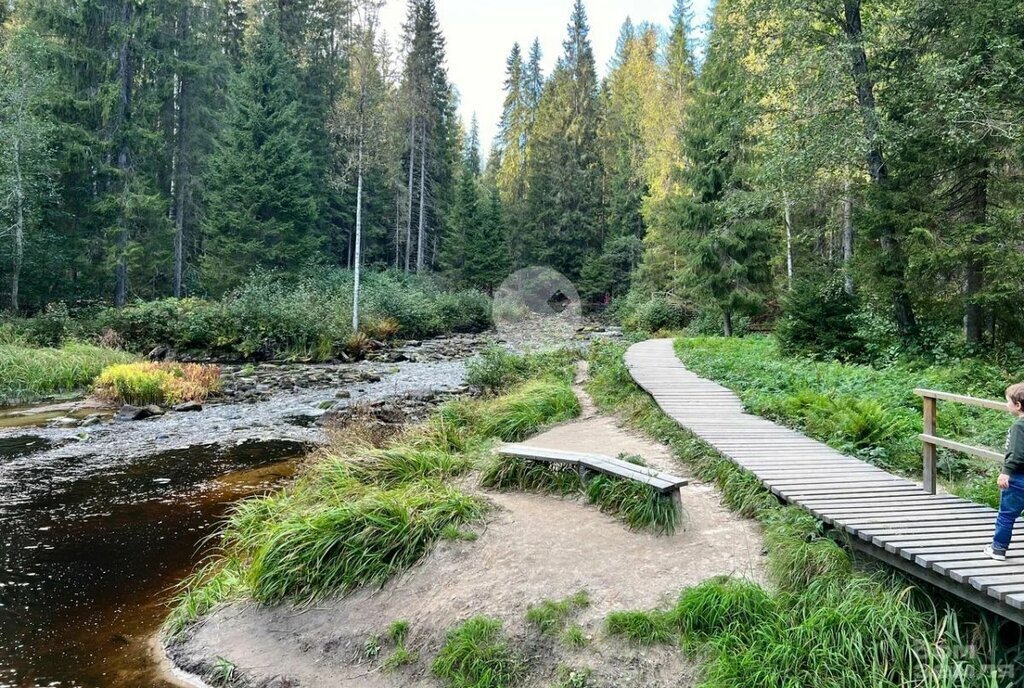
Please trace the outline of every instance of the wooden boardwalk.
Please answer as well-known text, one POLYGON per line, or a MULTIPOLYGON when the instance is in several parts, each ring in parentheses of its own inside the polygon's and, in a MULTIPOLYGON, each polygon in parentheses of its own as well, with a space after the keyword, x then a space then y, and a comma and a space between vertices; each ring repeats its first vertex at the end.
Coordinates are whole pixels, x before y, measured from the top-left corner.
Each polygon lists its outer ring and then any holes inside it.
POLYGON ((627 351, 624 359, 635 381, 647 391, 666 414, 715 448, 721 454, 758 477, 761 483, 786 502, 801 506, 826 523, 849 534, 850 545, 979 606, 1024 625, 1024 529, 1018 524, 1007 562, 997 562, 982 554, 982 547, 991 541, 997 511, 953 496, 928 494, 917 484, 839 452, 800 433, 744 411, 743 405, 731 390, 691 373, 675 356, 671 339, 639 342, 627 351))

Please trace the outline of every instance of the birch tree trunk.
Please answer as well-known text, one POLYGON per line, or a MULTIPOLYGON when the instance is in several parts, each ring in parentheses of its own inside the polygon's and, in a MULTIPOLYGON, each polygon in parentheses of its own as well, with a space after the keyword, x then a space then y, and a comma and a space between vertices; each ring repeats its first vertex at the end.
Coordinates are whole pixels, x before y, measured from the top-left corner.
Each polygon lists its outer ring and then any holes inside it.
POLYGON ((853 295, 855 287, 852 272, 852 263, 854 252, 854 228, 852 214, 853 202, 850 187, 850 182, 848 178, 845 182, 844 195, 842 202, 842 261, 844 272, 844 289, 847 294, 853 295))
POLYGON ((15 187, 13 191, 15 207, 14 246, 12 263, 11 292, 10 300, 12 312, 17 315, 19 307, 20 274, 23 262, 25 221, 24 206, 25 202, 24 183, 21 165, 21 137, 16 137, 13 142, 13 166, 15 174, 15 187))
POLYGON ((788 197, 788 193, 784 193, 784 214, 786 229, 786 247, 787 269, 787 283, 789 291, 793 291, 794 271, 793 241, 792 204, 788 197))
MULTIPOLYGON (((361 249, 361 229, 363 182, 363 158, 364 136, 363 107, 361 103, 359 118, 359 131, 357 167, 357 191, 354 248, 354 274, 353 291, 352 330, 354 334, 359 331, 359 305, 360 283, 361 249)), ((365 85, 361 91, 361 100, 365 99, 365 85)))
POLYGON ((408 209, 405 242, 405 271, 409 273, 411 266, 412 226, 413 211, 414 174, 416 151, 415 147, 416 117, 411 117, 410 128, 410 134, 408 186, 408 209))

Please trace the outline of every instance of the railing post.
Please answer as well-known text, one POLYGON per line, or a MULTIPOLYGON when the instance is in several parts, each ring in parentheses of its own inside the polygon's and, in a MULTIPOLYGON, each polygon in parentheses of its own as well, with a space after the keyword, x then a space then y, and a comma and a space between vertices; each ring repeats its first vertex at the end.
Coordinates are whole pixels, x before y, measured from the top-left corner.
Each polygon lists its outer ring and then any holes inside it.
MULTIPOLYGON (((936 445, 924 439, 923 448, 923 486, 925 491, 932 494, 936 494, 937 482, 937 471, 936 460, 937 450, 936 445)), ((937 400, 933 397, 923 396, 923 404, 924 434, 930 436, 936 436, 936 414, 937 400)))

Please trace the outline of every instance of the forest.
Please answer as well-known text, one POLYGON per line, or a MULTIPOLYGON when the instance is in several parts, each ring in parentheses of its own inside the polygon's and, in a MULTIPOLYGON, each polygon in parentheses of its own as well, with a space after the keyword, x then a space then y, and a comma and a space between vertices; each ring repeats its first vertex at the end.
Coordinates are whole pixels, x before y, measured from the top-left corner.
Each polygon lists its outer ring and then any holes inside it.
POLYGON ((903 349, 1013 352, 1024 337, 1020 262, 1024 245, 1021 124, 1024 111, 1024 17, 1016 0, 806 0, 717 0, 699 42, 688 0, 678 0, 664 27, 625 21, 610 64, 596 65, 584 2, 575 0, 555 69, 545 75, 539 41, 509 45, 500 128, 485 159, 475 116, 467 121, 446 70, 445 43, 434 0, 409 0, 402 35, 388 37, 379 25, 380 0, 159 0, 10 0, 0 5, 0 299, 12 316, 29 316, 57 308, 78 312, 176 297, 221 298, 260 278, 299 279, 315 270, 365 268, 427 275, 439 288, 491 291, 514 269, 542 263, 573 279, 586 303, 642 330, 690 325, 699 332, 732 334, 775 327, 785 347, 843 358, 883 358, 903 349))

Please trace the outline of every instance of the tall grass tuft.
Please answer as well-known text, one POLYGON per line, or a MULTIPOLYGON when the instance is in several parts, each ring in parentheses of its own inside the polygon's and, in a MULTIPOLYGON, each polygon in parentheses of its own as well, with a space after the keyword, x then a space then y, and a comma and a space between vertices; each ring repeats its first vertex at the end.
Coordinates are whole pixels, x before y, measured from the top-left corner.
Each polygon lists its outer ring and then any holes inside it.
POLYGON ((213 365, 143 362, 110 365, 95 378, 94 391, 98 397, 115 403, 140 405, 157 404, 174 404, 186 401, 203 401, 212 393, 220 389, 220 368, 213 365))
POLYGON ((479 434, 486 437, 495 437, 508 442, 518 441, 536 432, 544 426, 575 418, 581 411, 579 400, 568 384, 555 381, 539 380, 526 383, 504 396, 483 403, 478 410, 479 425, 478 430, 479 434))
POLYGON ((489 489, 529 491, 556 494, 561 496, 578 495, 583 492, 583 484, 577 471, 572 466, 554 465, 512 457, 495 456, 483 469, 480 482, 481 486, 489 489))
POLYGON ((682 523, 684 515, 672 499, 640 482, 599 474, 588 481, 585 488, 587 500, 596 505, 604 512, 612 514, 624 521, 632 530, 648 530, 656 534, 671 535, 682 523))
POLYGON ((452 688, 508 688, 522 682, 526 672, 526 659, 511 647, 502 630, 502 623, 499 619, 477 616, 448 631, 443 647, 432 665, 433 674, 447 683, 452 688))
POLYGON ((556 635, 564 629, 568 620, 578 611, 589 606, 591 602, 587 590, 581 590, 576 593, 561 600, 542 600, 539 604, 530 605, 527 610, 526 617, 527 622, 534 626, 542 633, 548 635, 556 635))
POLYGON ((382 584, 394 574, 415 564, 441 536, 446 527, 480 519, 484 512, 484 503, 453 488, 434 482, 419 482, 392 489, 369 488, 355 498, 319 503, 272 524, 265 540, 254 550, 246 581, 255 599, 265 602, 277 601, 287 597, 311 601, 332 593, 345 593, 362 586, 382 584))
POLYGON ((70 342, 59 348, 37 348, 13 342, 0 344, 0 404, 27 402, 51 395, 71 393, 86 388, 101 371, 109 365, 129 363, 137 358, 123 351, 74 342, 70 342))

